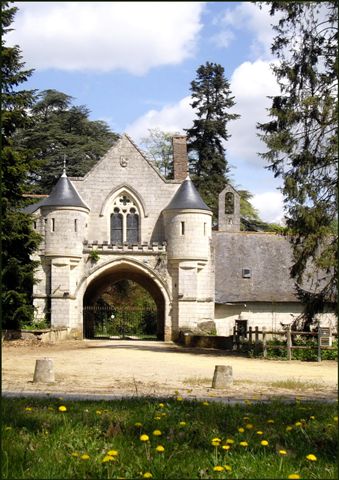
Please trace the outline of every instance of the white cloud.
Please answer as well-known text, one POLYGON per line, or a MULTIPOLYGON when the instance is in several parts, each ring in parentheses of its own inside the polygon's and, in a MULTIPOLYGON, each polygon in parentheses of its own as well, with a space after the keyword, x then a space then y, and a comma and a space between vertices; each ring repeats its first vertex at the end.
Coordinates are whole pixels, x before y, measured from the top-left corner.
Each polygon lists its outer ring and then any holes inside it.
POLYGON ((272 191, 274 192, 266 192, 258 194, 255 194, 251 200, 251 202, 256 209, 258 209, 260 217, 265 221, 279 224, 283 223, 284 218, 283 209, 283 197, 281 193, 272 191))
POLYGON ((191 126, 194 116, 194 112, 190 104, 192 100, 190 96, 187 96, 177 103, 166 106, 159 110, 149 110, 147 113, 140 117, 134 122, 126 127, 126 132, 137 142, 139 142, 141 137, 148 135, 148 129, 155 128, 159 128, 160 130, 172 132, 184 133, 183 128, 188 128, 191 126))
POLYGON ((229 123, 229 131, 232 136, 227 143, 227 151, 229 156, 237 159, 241 159, 254 164, 263 165, 263 161, 256 153, 266 151, 266 147, 257 136, 258 132, 256 128, 257 122, 262 123, 268 120, 267 114, 267 110, 271 105, 271 101, 268 96, 278 95, 280 90, 275 78, 271 70, 269 62, 258 60, 252 63, 250 62, 244 62, 234 71, 230 81, 232 93, 235 97, 236 104, 233 111, 241 115, 240 119, 233 121, 229 123))
POLYGON ((202 26, 200 18, 204 7, 204 2, 18 2, 19 9, 14 26, 15 30, 9 33, 5 40, 10 44, 19 44, 28 67, 39 69, 52 68, 73 71, 82 71, 91 70, 102 72, 120 69, 136 75, 143 75, 150 69, 157 66, 178 64, 194 54, 197 38, 202 26))
POLYGON ((258 6, 251 2, 239 2, 233 9, 230 1, 224 14, 217 22, 221 29, 220 35, 223 31, 228 35, 233 31, 241 32, 245 30, 253 34, 253 39, 250 47, 250 51, 255 58, 259 57, 264 59, 271 58, 270 50, 274 34, 271 24, 273 18, 269 14, 270 6, 263 4, 261 10, 258 6))

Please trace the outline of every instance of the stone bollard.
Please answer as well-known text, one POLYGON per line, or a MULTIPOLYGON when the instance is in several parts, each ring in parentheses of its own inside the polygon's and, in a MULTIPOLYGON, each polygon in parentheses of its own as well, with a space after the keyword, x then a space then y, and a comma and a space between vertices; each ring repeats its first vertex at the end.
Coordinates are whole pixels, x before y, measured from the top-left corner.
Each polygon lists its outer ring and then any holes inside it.
POLYGON ((33 380, 34 383, 38 382, 45 383, 51 383, 55 381, 53 361, 49 358, 44 357, 46 358, 36 360, 36 362, 33 380))
POLYGON ((229 387, 233 385, 233 379, 232 366, 218 365, 216 365, 215 368, 212 384, 212 388, 224 389, 229 387))

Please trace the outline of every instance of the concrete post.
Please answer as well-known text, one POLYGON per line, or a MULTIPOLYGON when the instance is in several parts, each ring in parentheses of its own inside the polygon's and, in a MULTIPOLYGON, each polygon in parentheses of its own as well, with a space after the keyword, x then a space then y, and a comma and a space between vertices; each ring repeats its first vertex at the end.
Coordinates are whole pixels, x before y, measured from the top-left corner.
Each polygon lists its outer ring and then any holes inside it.
POLYGON ((215 368, 212 384, 212 388, 216 388, 223 389, 227 388, 233 385, 233 379, 232 366, 218 365, 216 365, 215 368))
POLYGON ((34 383, 38 382, 45 383, 51 383, 55 381, 53 361, 49 358, 44 357, 46 358, 36 360, 36 362, 33 380, 34 383))

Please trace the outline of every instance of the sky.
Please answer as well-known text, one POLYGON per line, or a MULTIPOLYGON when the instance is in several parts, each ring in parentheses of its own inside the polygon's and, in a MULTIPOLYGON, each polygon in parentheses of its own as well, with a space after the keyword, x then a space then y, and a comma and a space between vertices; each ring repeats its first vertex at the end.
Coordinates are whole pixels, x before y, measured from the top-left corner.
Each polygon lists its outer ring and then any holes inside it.
POLYGON ((269 53, 273 37, 272 20, 265 5, 262 9, 250 2, 15 2, 19 9, 10 33, 5 38, 7 45, 19 44, 26 67, 35 71, 25 84, 26 89, 55 89, 74 97, 74 105, 87 105, 92 120, 105 120, 116 133, 128 133, 138 145, 152 127, 165 131, 184 133, 183 128, 191 128, 195 114, 191 106, 190 84, 196 77, 197 68, 208 61, 222 64, 236 103, 232 111, 241 115, 240 119, 228 123, 228 130, 232 137, 225 143, 227 160, 231 168, 231 182, 235 188, 249 190, 253 195, 252 203, 258 210, 262 220, 279 223, 283 218, 283 202, 279 188, 281 184, 267 168, 267 162, 258 155, 266 151, 266 145, 258 138, 256 125, 267 121, 271 100, 267 97, 279 94, 279 89, 270 66, 277 60, 269 53))

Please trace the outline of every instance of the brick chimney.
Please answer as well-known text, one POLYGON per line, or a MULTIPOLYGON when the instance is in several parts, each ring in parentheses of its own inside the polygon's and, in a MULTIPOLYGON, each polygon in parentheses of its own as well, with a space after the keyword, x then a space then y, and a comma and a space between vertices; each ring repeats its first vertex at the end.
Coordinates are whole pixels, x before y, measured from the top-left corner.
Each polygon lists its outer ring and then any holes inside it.
POLYGON ((174 180, 181 181, 185 180, 187 176, 188 172, 188 163, 187 150, 186 135, 176 135, 172 137, 173 151, 173 158, 174 176, 174 180))

